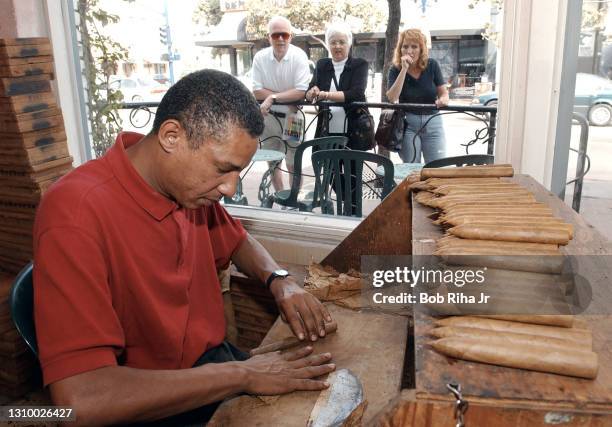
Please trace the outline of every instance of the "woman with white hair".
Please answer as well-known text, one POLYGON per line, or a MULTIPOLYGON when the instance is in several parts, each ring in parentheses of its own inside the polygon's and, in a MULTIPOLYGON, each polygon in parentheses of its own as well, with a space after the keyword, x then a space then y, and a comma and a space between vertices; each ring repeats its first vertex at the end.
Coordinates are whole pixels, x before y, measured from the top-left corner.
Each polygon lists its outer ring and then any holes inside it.
MULTIPOLYGON (((336 102, 344 102, 348 103, 357 101, 366 102, 365 91, 367 86, 368 70, 368 62, 361 58, 355 58, 349 55, 352 43, 352 34, 349 27, 343 23, 332 23, 326 30, 325 38, 326 46, 332 57, 320 59, 317 63, 315 71, 305 98, 309 101, 325 100, 336 102)), ((342 107, 330 107, 331 117, 327 134, 332 135, 345 135, 345 119, 350 110, 342 107)), ((367 150, 371 147, 363 147, 359 140, 349 140, 347 147, 358 150, 367 150)), ((316 136, 320 136, 326 133, 323 127, 324 122, 320 117, 317 124, 316 136)))

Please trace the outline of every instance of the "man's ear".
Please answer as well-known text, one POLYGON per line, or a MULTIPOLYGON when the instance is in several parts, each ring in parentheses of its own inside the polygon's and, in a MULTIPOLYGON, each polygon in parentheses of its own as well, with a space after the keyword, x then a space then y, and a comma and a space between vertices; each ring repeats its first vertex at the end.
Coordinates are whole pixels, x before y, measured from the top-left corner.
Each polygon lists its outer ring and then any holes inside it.
POLYGON ((177 120, 173 119, 168 119, 162 123, 159 130, 157 134, 158 140, 161 147, 165 152, 170 153, 176 150, 179 145, 179 140, 185 137, 185 132, 181 125, 177 120))

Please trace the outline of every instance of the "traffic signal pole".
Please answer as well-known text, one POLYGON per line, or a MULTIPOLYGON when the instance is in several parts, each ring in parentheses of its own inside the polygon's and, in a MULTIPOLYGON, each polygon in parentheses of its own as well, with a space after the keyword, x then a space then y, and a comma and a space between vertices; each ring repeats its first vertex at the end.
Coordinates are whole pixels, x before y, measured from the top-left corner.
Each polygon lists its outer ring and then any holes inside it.
POLYGON ((175 80, 174 79, 174 72, 173 65, 174 55, 172 49, 172 41, 170 28, 169 24, 168 7, 168 0, 164 0, 164 6, 165 28, 165 34, 168 58, 169 68, 169 75, 170 83, 174 84, 175 80))

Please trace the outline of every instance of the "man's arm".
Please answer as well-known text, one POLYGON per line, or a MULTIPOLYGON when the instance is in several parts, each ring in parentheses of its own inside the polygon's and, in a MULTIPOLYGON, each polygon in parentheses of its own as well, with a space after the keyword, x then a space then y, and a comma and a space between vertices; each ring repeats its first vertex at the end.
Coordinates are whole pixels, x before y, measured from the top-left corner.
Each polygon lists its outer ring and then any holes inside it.
POLYGON ((116 366, 106 367, 68 377, 50 385, 51 396, 55 405, 72 407, 77 417, 76 425, 90 426, 149 421, 155 420, 187 411, 241 392, 263 395, 281 394, 297 390, 320 390, 329 386, 325 381, 312 379, 334 371, 335 365, 328 363, 331 358, 329 353, 313 355, 311 346, 285 353, 275 352, 253 357, 247 361, 209 364, 194 368, 179 370, 147 370, 116 366))
POLYGON ((254 90, 255 97, 259 100, 263 100, 260 106, 261 111, 264 115, 267 114, 274 102, 272 95, 276 95, 276 102, 289 102, 304 99, 305 95, 305 90, 292 89, 282 92, 276 93, 268 89, 262 88, 264 89, 254 90))
MULTIPOLYGON (((284 320, 288 322, 294 334, 301 340, 308 336, 312 341, 316 341, 318 336, 325 337, 325 321, 330 322, 332 319, 324 305, 316 298, 299 286, 291 275, 290 276, 284 279, 278 278, 271 283, 270 290, 275 298, 284 320)), ((273 271, 279 269, 278 265, 264 247, 247 233, 247 237, 234 253, 232 259, 239 269, 250 277, 257 278, 264 284, 273 271)))

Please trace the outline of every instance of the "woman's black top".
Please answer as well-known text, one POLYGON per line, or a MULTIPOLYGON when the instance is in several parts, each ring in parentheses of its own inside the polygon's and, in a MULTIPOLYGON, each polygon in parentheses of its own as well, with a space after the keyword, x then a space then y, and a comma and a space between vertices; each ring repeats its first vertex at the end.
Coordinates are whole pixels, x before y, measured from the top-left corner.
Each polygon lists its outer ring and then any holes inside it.
MULTIPOLYGON (((418 79, 416 79, 407 72, 399 98, 399 103, 434 104, 437 98, 437 87, 445 84, 440 67, 436 60, 429 58, 427 66, 418 79)), ((400 73, 400 69, 393 65, 389 70, 388 79, 388 85, 389 89, 393 85, 400 73)), ((419 112, 422 114, 432 114, 431 110, 419 112)))
MULTIPOLYGON (((336 90, 344 92, 345 102, 365 102, 366 98, 365 93, 367 85, 368 73, 368 62, 361 58, 348 57, 340 77, 336 90)), ((309 85, 309 89, 316 85, 322 91, 329 92, 335 71, 331 58, 324 58, 317 61, 313 77, 309 85)), ((321 129, 322 121, 319 117, 315 136, 321 136, 325 131, 321 129)), ((345 110, 348 115, 349 111, 346 107, 345 110)))

